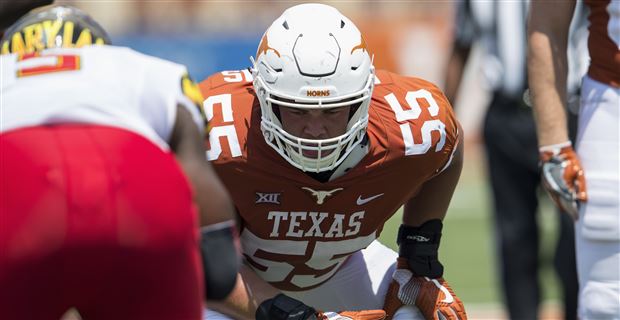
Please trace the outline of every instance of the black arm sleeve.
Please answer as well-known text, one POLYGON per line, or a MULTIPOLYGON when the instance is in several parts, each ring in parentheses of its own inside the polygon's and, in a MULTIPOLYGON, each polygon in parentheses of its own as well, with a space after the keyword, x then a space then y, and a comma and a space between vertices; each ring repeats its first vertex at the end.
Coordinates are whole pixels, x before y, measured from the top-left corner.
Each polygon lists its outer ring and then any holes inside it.
POLYGON ((227 221, 204 227, 201 230, 201 240, 200 244, 202 256, 206 296, 210 300, 221 300, 227 297, 235 286, 240 262, 240 258, 235 245, 237 238, 234 221, 227 221))

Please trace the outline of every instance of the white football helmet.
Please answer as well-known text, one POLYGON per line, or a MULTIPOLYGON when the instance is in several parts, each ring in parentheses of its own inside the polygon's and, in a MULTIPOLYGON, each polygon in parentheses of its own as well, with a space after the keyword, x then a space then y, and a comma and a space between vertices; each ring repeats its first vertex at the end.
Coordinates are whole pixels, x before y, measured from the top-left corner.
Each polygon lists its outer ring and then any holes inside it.
POLYGON ((368 110, 374 85, 374 68, 364 40, 358 28, 335 8, 320 4, 302 4, 290 8, 277 18, 264 34, 257 51, 253 66, 254 88, 260 103, 262 113, 261 128, 266 142, 291 164, 304 171, 319 172, 335 169, 364 138, 368 122, 368 110), (279 118, 278 106, 303 109, 321 109, 348 106, 359 106, 351 115, 344 134, 327 139, 307 139, 295 136, 285 131, 279 118), (311 151, 316 157, 305 156, 303 151, 311 151))

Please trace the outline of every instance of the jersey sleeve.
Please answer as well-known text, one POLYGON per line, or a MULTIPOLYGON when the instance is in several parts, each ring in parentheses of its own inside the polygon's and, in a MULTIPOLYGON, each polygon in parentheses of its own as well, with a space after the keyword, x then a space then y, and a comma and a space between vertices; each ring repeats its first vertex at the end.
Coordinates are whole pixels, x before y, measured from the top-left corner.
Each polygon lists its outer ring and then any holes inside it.
POLYGON ((204 98, 203 109, 209 123, 209 134, 207 142, 207 160, 221 163, 231 163, 237 161, 244 161, 247 141, 250 128, 254 128, 260 132, 260 124, 248 125, 260 119, 260 115, 253 116, 255 97, 252 92, 251 76, 247 70, 236 70, 232 71, 224 71, 213 74, 198 85, 204 98))
POLYGON ((252 84, 253 80, 253 77, 249 69, 243 69, 239 70, 227 70, 215 73, 211 75, 207 78, 200 82, 199 87, 205 97, 209 96, 206 93, 214 90, 219 92, 222 91, 233 91, 241 87, 245 87, 252 84))
POLYGON ((218 72, 211 75, 199 83, 199 89, 200 89, 203 96, 204 97, 208 97, 211 90, 212 90, 225 84, 224 78, 222 74, 218 72))
POLYGON ((442 142, 443 144, 442 149, 438 151, 439 158, 437 162, 438 166, 435 172, 434 176, 444 171, 450 164, 457 149, 463 146, 459 146, 459 138, 462 134, 462 129, 457 119, 453 109, 449 101, 442 91, 435 85, 427 81, 416 79, 416 81, 422 82, 424 86, 431 94, 439 109, 436 117, 444 127, 445 139, 443 142, 441 140, 434 146, 437 150, 442 142))
POLYGON ((382 82, 375 89, 380 101, 385 101, 387 106, 382 110, 389 110, 383 115, 388 128, 387 130, 398 149, 403 148, 405 158, 411 158, 419 169, 427 173, 427 178, 431 178, 447 168, 458 146, 459 137, 462 133, 452 107, 443 93, 436 85, 422 79, 403 76, 383 71, 376 73, 382 82), (394 122, 387 122, 391 118, 395 118, 394 122), (402 140, 403 146, 399 146, 402 140))
POLYGON ((206 119, 202 111, 201 104, 203 100, 201 93, 198 86, 189 76, 186 67, 175 63, 152 57, 145 57, 145 62, 143 88, 141 96, 141 112, 148 121, 159 136, 166 141, 169 141, 176 120, 177 108, 177 104, 185 107, 190 113, 196 125, 201 132, 206 132, 206 119))

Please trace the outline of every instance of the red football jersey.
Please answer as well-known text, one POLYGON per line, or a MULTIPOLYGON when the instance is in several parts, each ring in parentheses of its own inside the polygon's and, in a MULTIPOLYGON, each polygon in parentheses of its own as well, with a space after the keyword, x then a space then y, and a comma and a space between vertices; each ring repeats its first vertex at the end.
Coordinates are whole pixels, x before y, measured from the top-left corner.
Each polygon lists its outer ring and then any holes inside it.
POLYGON ((364 248, 377 238, 386 220, 419 191, 424 182, 435 176, 449 163, 458 141, 458 124, 449 102, 437 87, 424 80, 397 75, 386 71, 379 71, 369 110, 368 136, 369 152, 353 169, 332 181, 321 183, 290 164, 266 143, 260 128, 261 110, 252 85, 252 76, 247 70, 220 72, 203 81, 200 86, 205 99, 204 108, 211 127, 208 144, 208 157, 231 194, 242 221, 241 237, 244 254, 250 266, 264 279, 281 290, 304 290, 318 286, 333 275, 350 254, 364 248))

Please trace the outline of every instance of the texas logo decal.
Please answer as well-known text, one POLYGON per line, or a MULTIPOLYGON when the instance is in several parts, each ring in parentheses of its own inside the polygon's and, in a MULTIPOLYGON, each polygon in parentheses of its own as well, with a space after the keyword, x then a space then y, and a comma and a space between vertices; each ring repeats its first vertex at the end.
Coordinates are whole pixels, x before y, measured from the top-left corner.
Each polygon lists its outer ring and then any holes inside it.
POLYGON ((258 60, 258 57, 262 54, 266 54, 268 50, 273 50, 274 53, 279 57, 280 57, 280 53, 275 49, 269 46, 267 35, 265 33, 262 38, 257 51, 256 57, 258 60))

